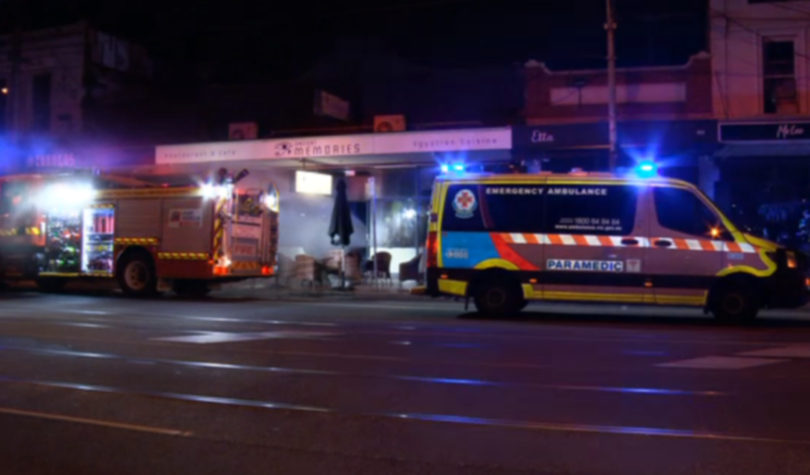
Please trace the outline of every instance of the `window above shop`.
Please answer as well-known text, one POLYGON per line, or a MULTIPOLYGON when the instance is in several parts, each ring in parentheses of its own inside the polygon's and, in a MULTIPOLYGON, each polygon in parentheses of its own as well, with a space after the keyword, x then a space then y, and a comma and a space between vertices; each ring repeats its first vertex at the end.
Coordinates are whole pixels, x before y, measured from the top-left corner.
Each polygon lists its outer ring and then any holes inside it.
POLYGON ((795 51, 794 40, 790 38, 771 39, 765 38, 763 42, 763 111, 767 114, 790 114, 799 112, 795 72, 795 51))

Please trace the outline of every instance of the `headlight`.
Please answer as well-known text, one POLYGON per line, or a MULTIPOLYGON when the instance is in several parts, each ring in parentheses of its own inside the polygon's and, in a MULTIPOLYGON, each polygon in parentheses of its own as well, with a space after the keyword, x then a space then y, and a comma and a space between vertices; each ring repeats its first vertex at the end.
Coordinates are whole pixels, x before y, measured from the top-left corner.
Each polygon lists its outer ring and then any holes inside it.
POLYGON ((264 202, 267 207, 272 210, 276 208, 277 204, 277 197, 273 194, 269 194, 264 197, 264 202))
POLYGON ((201 190, 204 198, 208 199, 212 199, 216 198, 223 199, 228 198, 231 192, 231 187, 226 185, 220 185, 216 186, 208 183, 201 186, 201 190))
POLYGON ((796 268, 798 267, 797 263, 797 259, 795 253, 793 252, 787 252, 787 266, 790 268, 796 268))

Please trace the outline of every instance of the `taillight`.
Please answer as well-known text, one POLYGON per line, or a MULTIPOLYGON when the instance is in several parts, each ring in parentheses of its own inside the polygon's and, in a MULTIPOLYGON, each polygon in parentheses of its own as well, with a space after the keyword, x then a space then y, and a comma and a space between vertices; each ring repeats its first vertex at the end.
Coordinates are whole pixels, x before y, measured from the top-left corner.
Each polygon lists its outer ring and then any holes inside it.
POLYGON ((438 232, 429 232, 426 245, 427 259, 427 268, 433 268, 438 267, 438 232))

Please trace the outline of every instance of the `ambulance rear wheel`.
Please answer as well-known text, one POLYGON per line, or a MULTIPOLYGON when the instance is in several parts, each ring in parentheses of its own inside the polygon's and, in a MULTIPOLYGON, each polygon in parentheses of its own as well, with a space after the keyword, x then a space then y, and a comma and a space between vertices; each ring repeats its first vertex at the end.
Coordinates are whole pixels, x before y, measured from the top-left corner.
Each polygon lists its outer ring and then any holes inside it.
POLYGON ((139 252, 123 256, 122 260, 119 266, 118 281, 123 292, 127 295, 135 297, 142 297, 155 295, 157 290, 157 281, 153 262, 151 258, 148 254, 139 252))
POLYGON ((507 280, 502 280, 490 280, 482 282, 475 286, 473 298, 477 311, 484 315, 494 317, 509 316, 517 313, 525 307, 523 298, 521 294, 518 286, 507 280))
POLYGON ((712 313, 718 321, 725 323, 747 323, 751 322, 756 318, 759 308, 759 303, 756 291, 748 286, 742 285, 727 285, 718 289, 712 299, 712 313))

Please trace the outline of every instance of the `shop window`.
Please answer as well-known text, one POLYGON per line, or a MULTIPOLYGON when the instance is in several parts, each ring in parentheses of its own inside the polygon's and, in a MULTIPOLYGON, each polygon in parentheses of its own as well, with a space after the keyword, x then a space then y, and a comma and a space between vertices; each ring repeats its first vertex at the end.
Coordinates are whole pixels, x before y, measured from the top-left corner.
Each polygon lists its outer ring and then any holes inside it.
POLYGON ((638 195, 638 188, 631 186, 565 186, 547 186, 545 207, 546 221, 546 232, 564 234, 621 235, 630 235, 634 229, 638 195))
POLYGON ((420 209, 414 200, 408 199, 404 200, 377 200, 377 244, 382 247, 398 247, 413 248, 424 243, 425 230, 423 210, 427 209, 427 203, 422 203, 420 209))
POLYGON ((766 39, 763 43, 763 89, 764 113, 769 114, 792 113, 799 113, 795 71, 795 53, 793 40, 776 40, 766 39))
MULTIPOLYGON (((719 217, 697 196, 689 190, 660 187, 654 189, 654 198, 657 217, 659 224, 665 228, 682 233, 705 238, 712 238, 712 229, 718 228, 722 229, 719 217)), ((727 233, 723 232, 721 237, 727 238, 727 233)))

